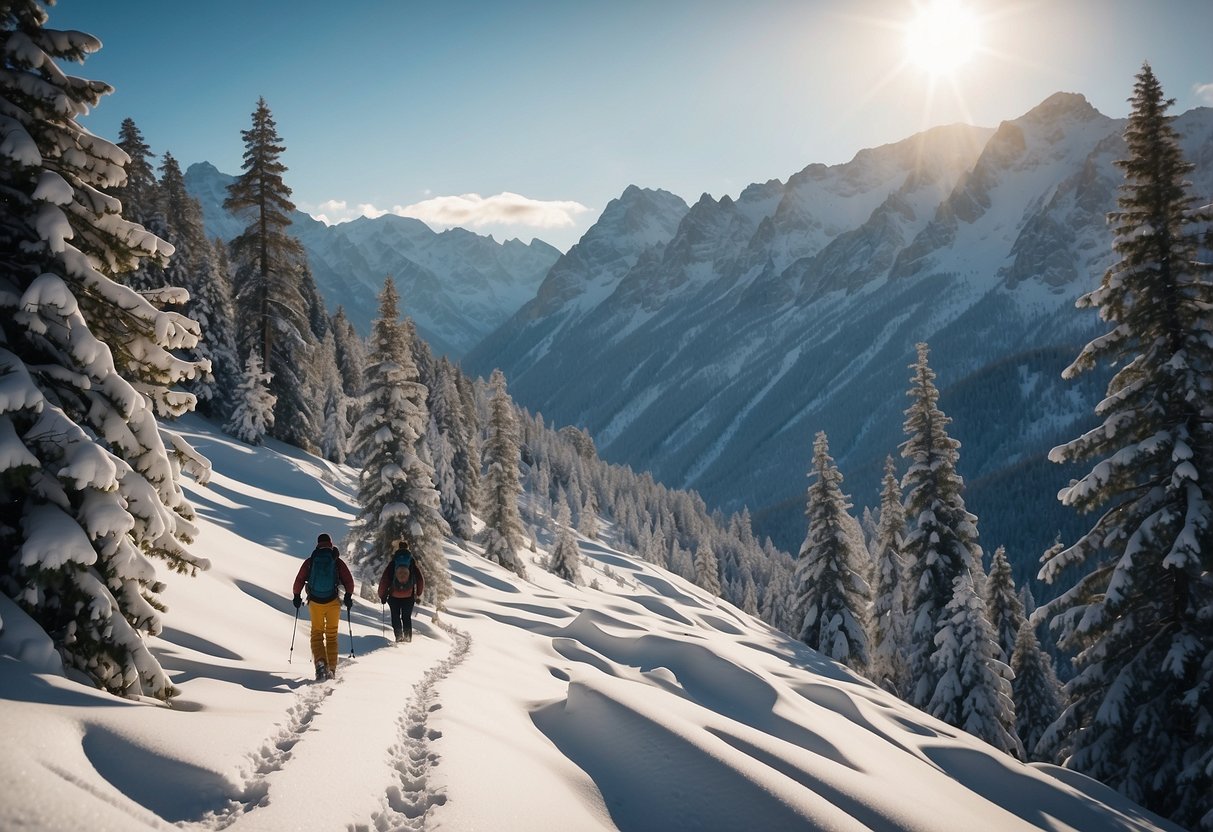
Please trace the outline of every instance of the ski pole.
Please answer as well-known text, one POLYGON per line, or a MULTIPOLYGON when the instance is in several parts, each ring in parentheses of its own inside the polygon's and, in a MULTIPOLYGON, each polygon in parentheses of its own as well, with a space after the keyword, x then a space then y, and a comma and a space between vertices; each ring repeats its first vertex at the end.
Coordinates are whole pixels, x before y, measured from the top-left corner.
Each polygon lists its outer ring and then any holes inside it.
POLYGON ((350 658, 355 658, 352 630, 351 608, 347 606, 347 620, 350 642, 350 658))
POLYGON ((295 640, 295 636, 297 629, 299 607, 295 607, 294 623, 292 631, 292 636, 289 655, 288 653, 288 664, 290 664, 293 658, 293 648, 295 640))
POLYGON ((385 609, 383 604, 381 601, 381 637, 385 638, 385 609))

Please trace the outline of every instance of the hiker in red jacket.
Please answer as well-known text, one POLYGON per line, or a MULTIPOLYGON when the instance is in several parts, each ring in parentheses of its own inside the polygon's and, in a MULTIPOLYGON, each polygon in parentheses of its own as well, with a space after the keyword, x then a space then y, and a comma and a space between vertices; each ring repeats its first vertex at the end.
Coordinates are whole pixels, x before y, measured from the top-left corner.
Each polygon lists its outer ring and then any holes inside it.
POLYGON ((396 642, 411 642, 412 628, 411 620, 415 601, 424 591, 424 577, 406 541, 398 538, 394 543, 395 552, 386 567, 379 582, 378 593, 381 603, 387 602, 391 610, 393 630, 396 642))
POLYGON ((338 585, 345 588, 343 603, 347 609, 351 608, 354 583, 351 573, 328 534, 319 534, 314 552, 301 565, 293 585, 293 603, 297 610, 302 604, 301 591, 306 584, 308 591, 308 602, 311 625, 311 649, 316 668, 316 680, 334 679, 338 654, 337 637, 340 615, 340 605, 338 601, 338 585))

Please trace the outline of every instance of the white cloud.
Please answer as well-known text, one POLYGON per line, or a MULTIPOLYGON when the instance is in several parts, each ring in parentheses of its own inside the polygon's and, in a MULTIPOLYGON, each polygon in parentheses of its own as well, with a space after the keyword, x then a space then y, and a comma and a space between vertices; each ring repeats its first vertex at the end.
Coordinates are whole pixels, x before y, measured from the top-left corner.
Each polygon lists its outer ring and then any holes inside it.
POLYGON ((1194 91, 1196 95, 1204 104, 1213 105, 1213 83, 1207 83, 1203 84, 1198 84, 1194 85, 1194 91))
POLYGON ((364 216, 374 218, 388 213, 368 203, 359 204, 351 209, 345 200, 328 200, 313 208, 309 206, 301 206, 301 208, 318 220, 328 225, 340 224, 364 216))
POLYGON ((574 217, 590 210, 576 201, 537 200, 507 191, 493 196, 485 197, 478 194, 434 197, 406 206, 397 205, 386 211, 368 203, 363 203, 351 208, 345 200, 328 200, 311 209, 304 208, 317 219, 330 225, 345 222, 362 216, 375 218, 390 213, 400 216, 416 218, 432 225, 444 227, 461 226, 475 228, 490 225, 521 226, 540 229, 569 228, 576 224, 574 217))

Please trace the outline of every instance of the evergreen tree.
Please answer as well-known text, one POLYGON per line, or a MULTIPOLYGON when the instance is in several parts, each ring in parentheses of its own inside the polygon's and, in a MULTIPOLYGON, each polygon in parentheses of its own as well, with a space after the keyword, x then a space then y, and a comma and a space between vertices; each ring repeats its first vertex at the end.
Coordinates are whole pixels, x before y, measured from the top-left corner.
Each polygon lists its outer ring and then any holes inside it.
POLYGON ((742 597, 741 609, 748 614, 758 616, 758 605, 757 592, 755 582, 751 579, 747 578, 745 582, 742 597))
MULTIPOLYGON (((63 74, 59 61, 81 62, 101 45, 91 34, 44 29, 48 14, 35 0, 11 0, 0 13, 0 93, 4 138, 0 145, 0 244, 4 265, 0 275, 0 503, 0 587, 46 631, 67 664, 112 693, 170 698, 176 691, 142 637, 161 633, 164 608, 154 560, 162 559, 175 571, 191 573, 209 565, 186 550, 193 535, 192 511, 176 478, 183 469, 204 481, 210 466, 180 437, 157 424, 156 412, 177 416, 193 407, 194 397, 169 389, 201 369, 173 352, 194 349, 200 335, 196 322, 160 308, 114 278, 152 258, 164 258, 172 247, 122 215, 120 200, 108 195, 123 179, 127 154, 77 124, 112 89, 105 83, 63 74)), ((179 289, 160 292, 156 301, 179 302, 185 298, 179 289)))
POLYGON ((333 316, 331 324, 337 355, 337 362, 341 374, 344 390, 347 396, 354 397, 361 395, 364 385, 364 377, 366 361, 366 350, 364 344, 346 315, 343 307, 339 306, 333 316))
POLYGON ((695 575, 695 568, 693 559, 690 551, 682 547, 676 538, 672 541, 669 556, 669 567, 670 571, 689 581, 694 581, 695 575))
POLYGON ((473 444, 474 427, 467 425, 458 390, 457 370, 443 358, 439 363, 435 378, 436 390, 432 393, 435 440, 431 443, 443 514, 455 535, 464 540, 471 540, 475 534, 472 514, 475 492, 479 486, 478 467, 473 444))
MULTIPOLYGON (((912 399, 904 426, 908 439, 901 447, 901 454, 911 462, 902 482, 909 531, 901 549, 908 571, 910 595, 906 601, 909 620, 909 701, 917 707, 926 708, 932 700, 940 676, 931 658, 935 648, 935 637, 943 625, 944 609, 952 599, 956 578, 966 571, 975 576, 981 573, 981 557, 975 517, 966 510, 962 494, 964 482, 956 470, 959 442, 949 437, 945 428, 951 421, 938 407, 939 394, 934 382, 935 374, 928 365, 928 346, 924 343, 917 344, 917 355, 908 396, 912 399)), ((972 585, 980 583, 973 576, 972 585)))
MULTIPOLYGON (((170 230, 163 209, 162 199, 151 161, 155 156, 134 121, 127 117, 121 124, 118 145, 128 156, 126 181, 118 187, 111 189, 111 193, 121 201, 123 218, 135 222, 172 245, 170 230)), ((163 258, 150 257, 141 259, 133 269, 122 274, 120 280, 140 292, 154 291, 171 285, 168 277, 164 272, 163 258)))
POLYGON ((324 429, 321 441, 321 452, 324 458, 339 464, 345 463, 348 454, 349 434, 348 409, 349 399, 339 387, 330 390, 326 400, 324 415, 324 429))
POLYGON ((585 500, 579 514, 578 531, 587 538, 592 540, 597 539, 599 532, 599 508, 597 496, 594 488, 590 487, 586 489, 585 500))
POLYGON ((224 429, 231 435, 249 444, 259 445, 273 424, 275 397, 269 391, 270 374, 263 372, 260 356, 254 353, 249 356, 241 382, 235 393, 235 406, 224 429))
POLYGON ((1009 663, 1017 642, 1018 633, 1025 623, 1025 614, 1023 604, 1018 595, 1004 547, 998 546, 993 556, 986 586, 986 600, 990 623, 1001 652, 1002 661, 1009 663))
POLYGON ((272 430, 275 437, 303 448, 312 448, 320 435, 318 407, 324 401, 314 402, 307 373, 315 343, 311 320, 316 292, 302 245, 287 233, 295 207, 283 178, 286 168, 279 158, 285 150, 265 99, 260 99, 252 117, 252 128, 241 132, 245 145, 243 171, 229 186, 224 209, 249 221, 249 225, 230 245, 236 272, 234 280, 236 310, 245 327, 240 334, 243 355, 256 351, 264 358, 266 372, 271 374, 271 391, 276 398, 276 416, 272 430))
POLYGON ((1096 308, 1112 329, 1087 345, 1063 375, 1069 379, 1103 362, 1118 369, 1095 412, 1104 420, 1101 426, 1053 450, 1049 458, 1059 462, 1098 460, 1090 472, 1060 492, 1061 501, 1081 512, 1103 511, 1090 531, 1044 564, 1040 577, 1055 582, 1072 566, 1086 571, 1066 593, 1042 608, 1060 632, 1060 645, 1076 652, 1074 678, 1066 685, 1070 703, 1056 730, 1073 736, 1073 753, 1066 764, 1107 783, 1148 808, 1189 827, 1213 830, 1213 535, 1213 326, 1210 264, 1199 260, 1200 239, 1213 219, 1187 192, 1184 177, 1193 167, 1184 160, 1160 84, 1147 64, 1136 79, 1125 136, 1128 157, 1117 163, 1125 175, 1116 212, 1109 214, 1118 261, 1107 270, 1099 287, 1078 300, 1079 307, 1096 308))
POLYGON ((828 657, 861 671, 869 663, 869 651, 865 624, 871 591, 864 577, 868 555, 858 544, 854 521, 847 513, 851 505, 841 489, 842 477, 830 456, 826 434, 820 431, 815 438, 811 476, 816 478, 809 488, 806 511, 808 531, 797 561, 795 579, 795 608, 800 619, 798 638, 828 657))
POLYGON ((703 539, 695 551, 694 559, 695 581, 696 585, 704 589, 711 594, 717 596, 721 596, 721 584, 719 576, 719 563, 709 540, 703 539))
POLYGON ((359 500, 361 509, 354 533, 357 542, 369 545, 354 554, 354 561, 376 577, 391 556, 397 539, 406 539, 425 576, 427 595, 432 595, 439 610, 453 592, 448 563, 442 549, 443 538, 451 532, 439 509, 439 496, 433 484, 433 472, 419 451, 429 419, 425 404, 427 389, 420 383, 405 331, 399 320, 399 298, 393 281, 389 276, 380 295, 379 316, 373 324, 363 412, 353 436, 363 466, 359 477, 359 500))
POLYGON ((1025 755, 1015 730, 1016 717, 1012 694, 1010 669, 997 655, 999 649, 989 624, 984 602, 975 588, 971 571, 964 570, 955 578, 953 596, 943 610, 940 627, 935 637, 931 662, 938 681, 927 709, 931 714, 987 742, 998 749, 1022 759, 1025 755))
POLYGON ((522 577, 526 576, 525 565, 517 553, 523 545, 523 528, 518 506, 518 498, 522 491, 520 479, 520 449, 518 429, 512 401, 507 393, 504 375, 496 369, 489 380, 492 393, 488 428, 489 436, 484 449, 485 470, 486 510, 484 535, 485 557, 506 567, 522 577))
POLYGON ((1056 762, 1055 757, 1041 741, 1047 730, 1062 712, 1062 699, 1061 688, 1051 659, 1041 648, 1033 626, 1026 624, 1019 629, 1010 664, 1013 675, 1012 692, 1016 713, 1016 731, 1025 751, 1025 759, 1032 761, 1056 762))
POLYGON ((215 270, 213 280, 200 280, 196 286, 197 294, 191 297, 198 316, 206 318, 204 336, 211 350, 212 374, 215 380, 213 397, 206 403, 204 412, 216 417, 230 411, 233 406, 230 401, 243 375, 238 346, 238 327, 235 315, 234 290, 232 284, 232 268, 226 243, 218 237, 210 241, 215 270))
POLYGON ((185 288, 191 295, 184 312, 201 326, 202 339, 195 351, 197 359, 208 362, 211 372, 190 381, 185 387, 198 398, 198 410, 208 416, 223 418, 230 414, 232 406, 229 398, 240 384, 241 375, 235 336, 230 280, 226 270, 226 261, 217 255, 215 245, 205 236, 201 205, 188 193, 180 166, 170 152, 163 155, 159 188, 169 241, 176 251, 163 273, 167 284, 185 288))
POLYGON ((872 657, 869 676, 886 690, 899 696, 906 695, 909 681, 906 660, 908 641, 906 611, 906 568, 901 555, 901 546, 906 534, 906 524, 901 492, 893 457, 886 458, 879 518, 873 538, 875 585, 872 619, 872 657))
POLYGON ((572 528, 571 513, 567 505, 563 502, 557 507, 556 526, 557 542, 549 557, 549 568, 551 572, 578 586, 583 582, 580 569, 580 552, 572 528))
POLYGON ((156 212, 159 199, 158 188, 152 161, 155 156, 134 120, 128 117, 121 122, 117 146, 127 154, 128 160, 125 166, 125 182, 110 189, 110 193, 122 202, 121 211, 124 218, 145 226, 152 220, 156 212))

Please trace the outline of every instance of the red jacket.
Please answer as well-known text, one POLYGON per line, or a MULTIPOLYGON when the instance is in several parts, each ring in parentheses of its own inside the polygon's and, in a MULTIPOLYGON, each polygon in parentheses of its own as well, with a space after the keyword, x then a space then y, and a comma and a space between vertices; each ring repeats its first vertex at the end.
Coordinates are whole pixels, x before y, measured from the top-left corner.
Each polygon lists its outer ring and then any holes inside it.
MULTIPOLYGON (((337 576, 339 581, 344 587, 347 594, 352 594, 354 590, 354 583, 351 572, 334 547, 333 551, 336 555, 337 576)), ((312 563, 312 556, 308 556, 301 565, 293 585, 293 596, 300 596, 310 574, 312 563)), ((325 599, 326 602, 333 599, 325 599)))
POLYGON ((424 578, 418 562, 414 556, 410 568, 412 572, 413 582, 412 586, 406 589, 400 590, 392 588, 394 568, 393 562, 389 561, 382 575, 379 583, 378 594, 381 601, 389 596, 401 598, 420 597, 424 590, 424 578))

